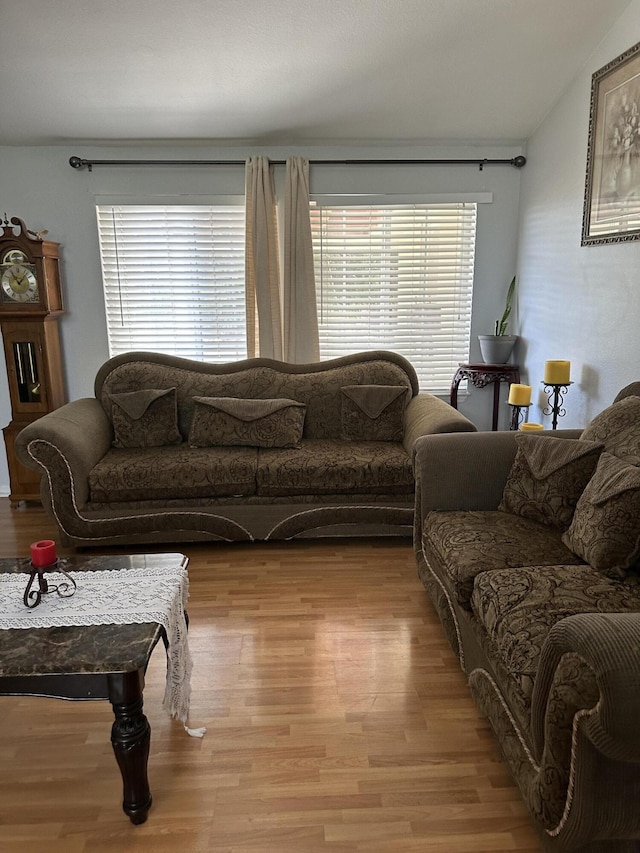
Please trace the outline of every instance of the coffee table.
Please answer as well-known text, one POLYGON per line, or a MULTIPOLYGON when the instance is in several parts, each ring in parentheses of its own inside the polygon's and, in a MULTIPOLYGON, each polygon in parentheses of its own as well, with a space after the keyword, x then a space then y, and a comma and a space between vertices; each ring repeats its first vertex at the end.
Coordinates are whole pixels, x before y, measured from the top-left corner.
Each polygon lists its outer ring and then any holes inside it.
MULTIPOLYGON (((111 740, 123 782, 123 809, 134 825, 146 821, 152 800, 147 773, 151 726, 143 712, 144 677, 150 656, 159 639, 166 639, 162 625, 153 622, 144 624, 96 625, 78 627, 16 628, 0 630, 0 695, 33 695, 75 700, 110 700, 115 717, 111 733, 111 740)), ((188 560, 183 554, 162 553, 120 556, 74 556, 65 558, 65 570, 75 572, 135 568, 186 567, 188 560)), ((25 588, 31 568, 30 559, 0 559, 0 572, 25 572, 25 588)))

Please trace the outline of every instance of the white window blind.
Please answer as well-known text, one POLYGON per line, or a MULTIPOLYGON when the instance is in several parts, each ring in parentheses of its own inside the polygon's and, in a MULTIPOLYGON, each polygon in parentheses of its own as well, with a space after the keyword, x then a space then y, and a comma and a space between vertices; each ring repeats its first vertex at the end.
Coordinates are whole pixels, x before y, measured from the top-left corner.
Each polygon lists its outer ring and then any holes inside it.
POLYGON ((97 211, 110 355, 132 350, 150 350, 204 361, 221 362, 246 358, 244 239, 244 205, 97 205, 97 211))
POLYGON ((452 377, 460 362, 468 362, 469 354, 476 229, 476 203, 437 203, 439 204, 318 206, 311 213, 315 264, 321 358, 327 359, 357 351, 387 349, 403 354, 414 366, 419 377, 421 390, 436 393, 448 392, 452 377))

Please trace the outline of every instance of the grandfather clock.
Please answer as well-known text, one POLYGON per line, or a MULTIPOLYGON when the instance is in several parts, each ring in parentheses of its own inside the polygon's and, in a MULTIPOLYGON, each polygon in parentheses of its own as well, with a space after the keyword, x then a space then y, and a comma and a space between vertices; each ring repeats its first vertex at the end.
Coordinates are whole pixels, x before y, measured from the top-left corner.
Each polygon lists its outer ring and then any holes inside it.
POLYGON ((5 212, 4 220, 0 221, 0 326, 3 340, 12 412, 11 422, 3 430, 6 447, 11 487, 10 500, 14 505, 23 500, 40 500, 40 474, 19 463, 14 454, 15 438, 21 430, 31 422, 65 403, 58 319, 63 312, 59 272, 59 244, 43 239, 48 232, 31 232, 17 216, 8 220, 5 212))

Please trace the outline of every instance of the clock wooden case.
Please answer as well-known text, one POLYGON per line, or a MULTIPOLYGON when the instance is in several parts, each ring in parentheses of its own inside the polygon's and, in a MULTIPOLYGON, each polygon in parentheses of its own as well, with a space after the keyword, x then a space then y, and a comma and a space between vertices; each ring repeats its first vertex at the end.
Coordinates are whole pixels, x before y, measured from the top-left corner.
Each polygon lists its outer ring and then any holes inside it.
POLYGON ((6 446, 11 488, 10 499, 13 505, 22 500, 40 500, 40 474, 20 464, 14 454, 15 438, 26 425, 63 404, 65 400, 58 318, 64 313, 59 272, 59 244, 45 239, 46 232, 31 232, 17 216, 8 220, 5 214, 0 233, 0 319, 12 412, 11 422, 3 431, 6 446))

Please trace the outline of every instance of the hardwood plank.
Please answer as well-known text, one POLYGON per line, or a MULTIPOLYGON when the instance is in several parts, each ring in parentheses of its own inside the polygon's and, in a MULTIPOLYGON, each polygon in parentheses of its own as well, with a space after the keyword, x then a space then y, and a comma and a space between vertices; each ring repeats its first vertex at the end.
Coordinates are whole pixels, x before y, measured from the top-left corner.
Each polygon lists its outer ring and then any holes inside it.
MULTIPOLYGON (((0 731, 0 849, 13 853, 42 850, 72 853, 345 853, 537 853, 542 848, 486 721, 481 717, 417 576, 411 545, 407 540, 335 540, 280 543, 177 545, 154 549, 183 551, 190 558, 190 645, 194 661, 191 724, 208 726, 203 740, 191 738, 161 710, 167 664, 161 647, 153 653, 147 674, 144 709, 152 728, 149 774, 154 801, 147 824, 135 828, 120 811, 121 781, 109 740, 112 712, 107 702, 73 702, 23 697, 0 697, 3 725, 0 731)), ((56 537, 55 527, 38 506, 10 507, 8 499, 0 499, 0 556, 28 555, 31 541, 56 537)), ((127 553, 127 549, 109 549, 102 553, 127 553)))

